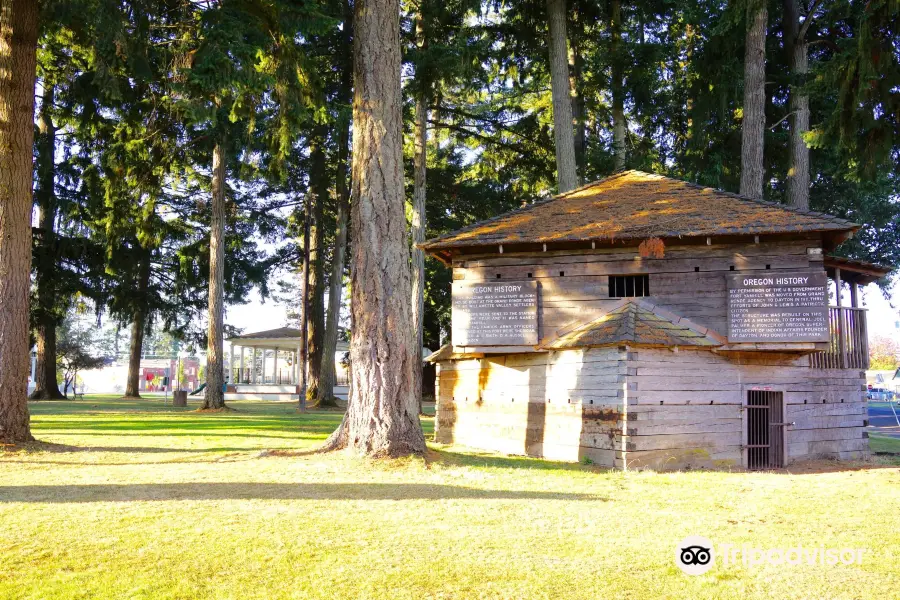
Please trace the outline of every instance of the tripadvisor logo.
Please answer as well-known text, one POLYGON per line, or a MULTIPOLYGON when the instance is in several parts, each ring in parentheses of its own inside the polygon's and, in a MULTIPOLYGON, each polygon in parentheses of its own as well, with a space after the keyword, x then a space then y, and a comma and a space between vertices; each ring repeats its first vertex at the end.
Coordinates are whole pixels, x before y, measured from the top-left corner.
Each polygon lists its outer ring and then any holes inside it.
POLYGON ((681 541, 676 547, 675 552, 675 561, 679 568, 685 573, 691 575, 700 575, 705 573, 713 567, 715 560, 715 556, 712 542, 706 538, 701 536, 688 536, 681 541))
MULTIPOLYGON (((862 564, 865 549, 840 548, 842 549, 820 547, 814 548, 799 546, 786 549, 775 548, 767 549, 758 548, 745 544, 739 547, 728 543, 722 543, 719 556, 723 569, 740 564, 746 567, 753 567, 765 564, 776 566, 796 566, 800 564, 826 566, 862 564)), ((714 566, 716 555, 712 541, 701 536, 688 536, 675 546, 675 562, 682 571, 689 575, 702 575, 714 566)))

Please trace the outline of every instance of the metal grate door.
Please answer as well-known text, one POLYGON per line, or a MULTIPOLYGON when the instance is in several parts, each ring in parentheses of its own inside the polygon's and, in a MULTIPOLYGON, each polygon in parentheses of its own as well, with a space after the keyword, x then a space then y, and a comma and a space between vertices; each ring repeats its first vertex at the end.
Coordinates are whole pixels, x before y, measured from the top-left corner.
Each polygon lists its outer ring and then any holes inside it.
POLYGON ((766 390, 748 390, 745 421, 747 430, 747 465, 749 469, 754 470, 783 467, 784 447, 784 425, 782 421, 783 409, 783 392, 778 392, 766 390))

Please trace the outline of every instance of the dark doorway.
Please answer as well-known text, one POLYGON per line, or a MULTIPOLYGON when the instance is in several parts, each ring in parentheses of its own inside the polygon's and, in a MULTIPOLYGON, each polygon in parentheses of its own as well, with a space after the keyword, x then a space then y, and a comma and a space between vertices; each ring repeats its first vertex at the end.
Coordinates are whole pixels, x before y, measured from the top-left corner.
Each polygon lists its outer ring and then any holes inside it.
POLYGON ((783 392, 764 390, 748 390, 745 421, 747 438, 746 446, 747 450, 747 467, 752 470, 756 470, 783 467, 785 451, 784 443, 783 402, 783 392))

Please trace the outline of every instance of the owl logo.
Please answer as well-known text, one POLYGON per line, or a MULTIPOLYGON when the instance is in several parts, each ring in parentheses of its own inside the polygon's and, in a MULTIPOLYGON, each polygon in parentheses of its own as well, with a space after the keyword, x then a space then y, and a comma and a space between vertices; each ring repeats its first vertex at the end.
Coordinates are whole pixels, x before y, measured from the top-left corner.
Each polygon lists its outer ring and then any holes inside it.
POLYGON ((704 537, 698 536, 689 536, 676 545, 675 557, 675 561, 679 568, 685 573, 691 575, 699 575, 707 572, 714 564, 714 551, 712 542, 704 537))
POLYGON ((681 562, 685 564, 696 565, 705 565, 710 561, 711 557, 710 548, 706 548, 699 546, 691 546, 689 547, 681 548, 681 562))

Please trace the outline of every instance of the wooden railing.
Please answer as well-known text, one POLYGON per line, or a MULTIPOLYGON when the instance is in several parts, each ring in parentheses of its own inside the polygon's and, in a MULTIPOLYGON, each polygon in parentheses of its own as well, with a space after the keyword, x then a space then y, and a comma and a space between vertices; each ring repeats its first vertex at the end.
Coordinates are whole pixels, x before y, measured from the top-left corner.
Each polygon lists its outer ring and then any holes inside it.
POLYGON ((812 368, 831 369, 867 369, 869 365, 866 314, 866 309, 845 307, 829 307, 830 346, 828 350, 810 355, 812 368))

